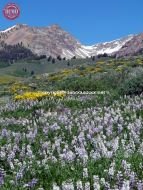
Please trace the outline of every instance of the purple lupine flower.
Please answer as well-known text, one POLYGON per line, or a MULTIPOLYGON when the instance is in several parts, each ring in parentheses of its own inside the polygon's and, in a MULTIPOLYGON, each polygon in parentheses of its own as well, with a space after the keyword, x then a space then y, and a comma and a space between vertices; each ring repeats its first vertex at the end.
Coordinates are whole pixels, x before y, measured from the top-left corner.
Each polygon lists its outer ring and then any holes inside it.
POLYGON ((22 166, 19 171, 16 175, 16 182, 21 179, 22 179, 24 175, 24 171, 26 167, 24 166, 22 166))
POLYGON ((3 169, 0 168, 0 188, 4 183, 4 178, 5 174, 3 169))
POLYGON ((7 137, 8 136, 8 132, 7 129, 3 128, 5 129, 2 129, 1 136, 3 137, 7 137))
POLYGON ((31 182, 28 183, 28 187, 32 188, 35 187, 36 183, 37 185, 38 179, 34 178, 33 178, 31 182))
POLYGON ((15 157, 15 152, 11 151, 7 158, 8 162, 12 161, 15 157))
POLYGON ((18 172, 16 175, 16 181, 21 180, 19 179, 23 178, 23 173, 22 172, 18 172))
MULTIPOLYGON (((69 181, 63 183, 62 186, 62 190, 74 190, 74 185, 72 181, 73 180, 69 180, 69 181)), ((57 190, 60 188, 58 186, 57 190)), ((55 190, 55 189, 54 188, 54 190, 55 190)))
POLYGON ((137 184, 137 188, 138 190, 142 190, 143 188, 143 184, 140 180, 137 184))

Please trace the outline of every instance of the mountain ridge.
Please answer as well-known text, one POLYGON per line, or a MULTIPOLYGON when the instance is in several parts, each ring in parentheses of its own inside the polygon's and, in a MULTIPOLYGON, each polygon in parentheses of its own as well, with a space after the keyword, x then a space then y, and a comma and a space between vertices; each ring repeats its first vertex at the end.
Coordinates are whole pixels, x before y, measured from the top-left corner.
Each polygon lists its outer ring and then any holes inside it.
MULTIPOLYGON (((107 42, 94 44, 95 45, 88 46, 80 43, 80 41, 75 38, 69 33, 63 30, 58 24, 54 24, 50 26, 42 27, 32 27, 25 24, 17 24, 5 30, 1 31, 0 32, 0 42, 3 41, 7 44, 10 45, 14 45, 22 42, 23 45, 27 48, 31 50, 34 54, 41 55, 51 56, 56 58, 56 57, 60 55, 62 57, 69 59, 75 56, 79 58, 84 58, 94 56, 105 53, 109 55, 114 55, 118 57, 128 55, 128 51, 130 56, 131 55, 133 49, 129 50, 131 45, 130 42, 132 42, 136 45, 135 41, 139 38, 143 39, 143 35, 139 34, 140 35, 129 35, 125 37, 115 40, 107 42), (125 47, 126 45, 126 50, 124 53, 125 47)), ((135 53, 141 49, 139 48, 143 49, 142 44, 140 44, 140 48, 136 47, 136 50, 133 51, 133 53, 135 53)))

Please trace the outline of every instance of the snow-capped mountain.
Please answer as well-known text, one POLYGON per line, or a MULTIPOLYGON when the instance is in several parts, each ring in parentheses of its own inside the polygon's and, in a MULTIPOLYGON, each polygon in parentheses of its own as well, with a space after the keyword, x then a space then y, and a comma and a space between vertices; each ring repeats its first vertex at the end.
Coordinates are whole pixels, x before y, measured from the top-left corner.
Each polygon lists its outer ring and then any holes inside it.
POLYGON ((67 32, 63 30, 60 26, 56 25, 54 25, 47 27, 31 27, 27 25, 23 24, 17 24, 19 25, 12 26, 12 27, 0 32, 0 42, 3 41, 7 44, 12 45, 14 45, 22 42, 23 45, 31 50, 34 54, 52 56, 52 57, 56 57, 60 55, 62 57, 71 58, 74 56, 81 58, 84 58, 106 53, 109 55, 114 54, 116 54, 121 51, 122 53, 122 48, 124 47, 132 41, 137 38, 137 35, 130 35, 126 37, 109 42, 101 43, 90 46, 87 46, 82 44, 71 35, 67 32))
POLYGON ((70 52, 69 50, 63 50, 63 52, 65 56, 67 55, 71 57, 73 57, 75 55, 78 57, 82 57, 82 58, 94 56, 101 54, 107 53, 106 54, 110 55, 118 51, 129 41, 135 36, 132 35, 130 35, 126 37, 121 39, 115 40, 110 42, 100 43, 92 46, 88 46, 82 45, 80 47, 76 48, 74 52, 70 52))

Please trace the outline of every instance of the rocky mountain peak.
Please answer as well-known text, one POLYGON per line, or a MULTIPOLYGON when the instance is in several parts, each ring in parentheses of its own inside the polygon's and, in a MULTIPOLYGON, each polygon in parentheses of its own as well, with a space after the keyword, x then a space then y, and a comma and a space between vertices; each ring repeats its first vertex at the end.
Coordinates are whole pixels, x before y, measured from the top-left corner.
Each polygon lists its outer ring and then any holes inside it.
POLYGON ((115 40, 110 42, 100 43, 91 46, 87 46, 82 44, 70 34, 62 29, 58 24, 54 24, 50 26, 46 27, 32 27, 25 24, 18 24, 16 25, 11 27, 5 30, 1 31, 0 32, 0 42, 3 41, 7 44, 10 45, 14 45, 22 42, 22 43, 25 47, 30 49, 34 54, 50 56, 55 57, 59 56, 69 58, 69 59, 75 56, 80 58, 84 58, 94 56, 105 53, 109 55, 116 55, 117 57, 129 55, 133 53, 135 53, 139 51, 143 48, 143 34, 135 35, 130 35, 120 39, 115 40))
POLYGON ((56 30, 60 30, 63 29, 59 26, 61 25, 56 24, 54 24, 48 27, 51 29, 56 30))

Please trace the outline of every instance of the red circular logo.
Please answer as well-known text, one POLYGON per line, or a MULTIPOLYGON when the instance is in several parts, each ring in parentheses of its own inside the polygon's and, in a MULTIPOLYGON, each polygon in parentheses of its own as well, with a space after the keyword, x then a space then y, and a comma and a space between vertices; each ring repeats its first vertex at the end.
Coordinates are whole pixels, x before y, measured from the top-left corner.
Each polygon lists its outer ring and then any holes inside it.
POLYGON ((20 10, 18 6, 14 3, 10 3, 6 5, 3 10, 3 13, 6 18, 10 20, 13 20, 19 17, 20 13, 20 10))

